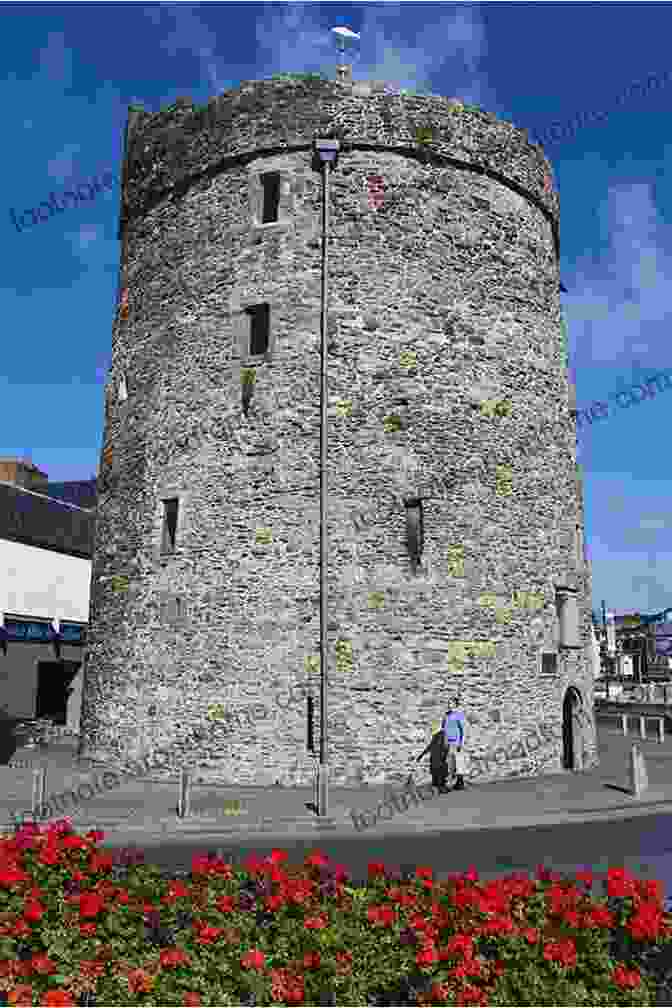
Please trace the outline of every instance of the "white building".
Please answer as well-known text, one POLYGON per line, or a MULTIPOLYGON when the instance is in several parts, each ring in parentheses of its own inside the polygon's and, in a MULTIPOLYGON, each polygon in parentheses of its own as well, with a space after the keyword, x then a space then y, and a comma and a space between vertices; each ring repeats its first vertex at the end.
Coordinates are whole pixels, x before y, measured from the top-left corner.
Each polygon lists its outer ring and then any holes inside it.
POLYGON ((0 625, 5 631, 0 633, 0 705, 11 717, 48 718, 78 733, 82 690, 82 670, 89 611, 92 545, 95 528, 96 480, 49 484, 47 475, 25 460, 0 458, 0 625))

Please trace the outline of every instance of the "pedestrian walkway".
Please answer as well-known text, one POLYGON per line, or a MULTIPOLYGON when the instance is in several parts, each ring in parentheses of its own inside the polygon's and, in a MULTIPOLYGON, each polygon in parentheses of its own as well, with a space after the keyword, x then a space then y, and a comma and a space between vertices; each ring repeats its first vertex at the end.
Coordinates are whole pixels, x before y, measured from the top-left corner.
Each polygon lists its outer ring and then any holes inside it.
MULTIPOLYGON (((382 817, 359 833, 420 832, 549 824, 608 817, 624 818, 639 813, 672 811, 672 737, 666 736, 664 743, 625 738, 614 726, 597 724, 601 766, 583 773, 559 772, 541 777, 468 785, 463 790, 423 801, 393 815, 387 806, 382 817), (649 789, 638 800, 627 793, 629 752, 632 741, 638 741, 647 762, 649 789)), ((403 784, 350 788, 334 786, 329 789, 329 814, 325 821, 315 815, 315 788, 204 786, 193 787, 190 817, 181 820, 177 814, 178 784, 147 778, 122 778, 121 785, 55 813, 50 818, 70 817, 77 829, 101 828, 108 834, 134 835, 140 845, 143 835, 290 833, 296 835, 325 831, 355 832, 352 813, 374 812, 387 797, 403 790, 403 784)), ((42 750, 17 750, 12 767, 0 766, 0 830, 11 829, 12 813, 27 813, 31 802, 34 766, 47 766, 46 794, 61 794, 103 772, 75 764, 75 743, 59 743, 42 750)), ((413 778, 416 784, 429 783, 427 770, 416 763, 413 778)))

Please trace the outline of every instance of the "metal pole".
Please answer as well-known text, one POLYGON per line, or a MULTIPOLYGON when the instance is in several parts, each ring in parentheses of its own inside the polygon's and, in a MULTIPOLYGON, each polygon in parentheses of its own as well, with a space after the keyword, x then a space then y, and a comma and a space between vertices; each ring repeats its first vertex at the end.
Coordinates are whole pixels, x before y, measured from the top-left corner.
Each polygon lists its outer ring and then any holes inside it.
POLYGON ((328 212, 330 163, 325 159, 323 167, 322 238, 321 332, 321 405, 320 446, 320 752, 318 772, 318 816, 323 817, 328 815, 328 771, 327 702, 328 627, 327 600, 328 543, 327 530, 327 323, 328 273, 328 232, 329 216, 328 212))
POLYGON ((602 606, 603 624, 605 637, 606 653, 606 663, 605 667, 606 677, 606 699, 610 700, 610 688, 611 656, 608 647, 608 641, 606 625, 606 613, 605 600, 602 600, 602 606))

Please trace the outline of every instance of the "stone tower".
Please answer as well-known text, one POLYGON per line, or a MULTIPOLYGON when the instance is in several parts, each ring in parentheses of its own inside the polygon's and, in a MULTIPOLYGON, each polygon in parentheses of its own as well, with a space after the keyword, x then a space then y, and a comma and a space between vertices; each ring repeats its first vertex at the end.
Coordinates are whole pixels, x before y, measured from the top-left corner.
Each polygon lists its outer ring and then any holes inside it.
POLYGON ((297 79, 247 81, 199 109, 185 99, 155 115, 129 109, 122 190, 120 290, 106 400, 80 754, 118 764, 155 752, 161 776, 175 778, 181 765, 197 768, 197 779, 226 783, 309 784, 315 780, 315 760, 307 751, 307 696, 315 697, 315 743, 319 740, 319 483, 321 228, 322 178, 311 153, 315 137, 337 137, 342 147, 329 184, 329 739, 330 781, 337 783, 402 779, 457 693, 467 716, 472 779, 536 773, 597 764, 590 657, 590 574, 583 550, 582 488, 576 461, 576 433, 561 330, 558 205, 548 163, 524 132, 482 111, 440 96, 408 97, 345 77, 337 81, 297 79))

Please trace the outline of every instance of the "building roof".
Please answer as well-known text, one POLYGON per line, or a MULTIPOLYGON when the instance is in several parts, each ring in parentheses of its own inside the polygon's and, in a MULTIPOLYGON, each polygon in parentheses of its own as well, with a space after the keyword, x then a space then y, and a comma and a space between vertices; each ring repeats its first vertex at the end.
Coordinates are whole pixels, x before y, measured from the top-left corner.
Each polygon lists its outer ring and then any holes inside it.
POLYGON ((76 480, 74 484, 48 484, 48 488, 66 488, 60 492, 87 501, 88 510, 62 499, 58 499, 5 482, 0 482, 0 538, 91 560, 95 533, 95 505, 91 506, 91 487, 88 492, 81 489, 67 489, 82 486, 76 480))
POLYGON ((97 505, 97 482, 94 478, 89 480, 60 482, 48 482, 43 492, 47 497, 74 504, 85 509, 95 509, 97 505))

